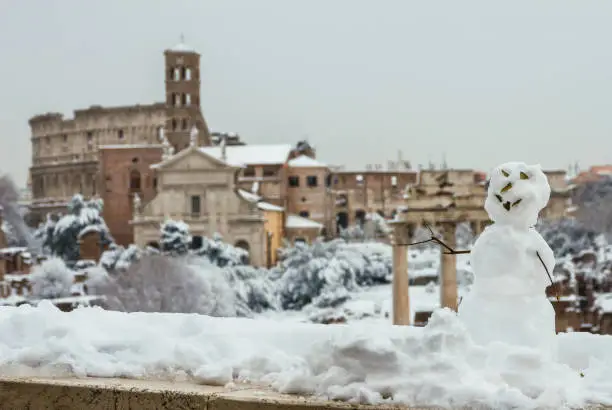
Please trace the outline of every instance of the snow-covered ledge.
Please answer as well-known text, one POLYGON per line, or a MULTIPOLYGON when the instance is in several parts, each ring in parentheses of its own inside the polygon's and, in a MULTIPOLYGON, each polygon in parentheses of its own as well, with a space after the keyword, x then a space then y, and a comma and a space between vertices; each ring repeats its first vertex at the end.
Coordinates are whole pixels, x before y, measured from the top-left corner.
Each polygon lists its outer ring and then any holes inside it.
MULTIPOLYGON (((249 410, 335 410, 344 409, 367 410, 391 410, 436 409, 439 407, 415 407, 395 404, 387 405, 360 405, 300 396, 280 394, 265 388, 249 385, 236 385, 232 387, 218 387, 176 382, 151 381, 122 379, 93 379, 13 378, 1 377, 0 382, 0 409, 48 409, 53 408, 66 410, 107 409, 140 409, 144 410, 157 409, 249 410)), ((592 405, 583 408, 604 410, 612 408, 608 406, 592 405)))
POLYGON ((105 409, 194 409, 217 410, 318 410, 337 409, 390 410, 417 409, 409 406, 354 405, 311 398, 277 393, 265 388, 249 385, 237 385, 231 388, 200 385, 187 383, 120 379, 93 379, 11 378, 1 377, 0 382, 0 403, 10 404, 10 409, 48 409, 52 408, 68 410, 105 409))

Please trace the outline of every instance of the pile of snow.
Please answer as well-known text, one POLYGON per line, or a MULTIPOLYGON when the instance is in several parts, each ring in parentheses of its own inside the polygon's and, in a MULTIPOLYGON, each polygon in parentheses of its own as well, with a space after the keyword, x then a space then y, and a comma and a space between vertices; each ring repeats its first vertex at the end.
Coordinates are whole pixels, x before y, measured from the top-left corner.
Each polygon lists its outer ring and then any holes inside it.
POLYGON ((62 313, 46 301, 35 307, 0 307, 0 372, 5 375, 37 376, 118 377, 153 379, 189 379, 199 383, 222 385, 234 382, 266 384, 280 392, 319 395, 330 399, 372 403, 394 402, 414 405, 469 406, 488 406, 494 408, 562 408, 590 403, 612 404, 612 337, 580 333, 558 335, 561 361, 555 362, 542 358, 534 350, 514 347, 500 343, 485 347, 475 346, 454 313, 447 310, 437 310, 425 328, 399 327, 358 322, 350 325, 333 326, 246 319, 215 318, 198 315, 112 312, 96 308, 80 308, 70 313, 62 313))

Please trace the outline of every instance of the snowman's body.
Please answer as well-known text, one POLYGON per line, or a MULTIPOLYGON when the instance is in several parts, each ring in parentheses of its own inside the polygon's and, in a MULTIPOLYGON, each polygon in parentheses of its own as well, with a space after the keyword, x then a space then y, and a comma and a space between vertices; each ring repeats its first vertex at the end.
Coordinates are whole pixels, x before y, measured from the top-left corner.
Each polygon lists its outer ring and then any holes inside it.
POLYGON ((471 261, 475 279, 470 291, 463 299, 459 307, 459 315, 476 343, 485 344, 496 341, 536 348, 546 355, 556 355, 555 312, 545 293, 545 289, 550 283, 546 270, 552 273, 555 261, 553 252, 538 232, 533 228, 539 212, 548 202, 550 190, 546 177, 538 166, 530 166, 520 163, 507 163, 497 168, 492 175, 485 207, 494 224, 486 228, 477 240, 471 252, 471 261))

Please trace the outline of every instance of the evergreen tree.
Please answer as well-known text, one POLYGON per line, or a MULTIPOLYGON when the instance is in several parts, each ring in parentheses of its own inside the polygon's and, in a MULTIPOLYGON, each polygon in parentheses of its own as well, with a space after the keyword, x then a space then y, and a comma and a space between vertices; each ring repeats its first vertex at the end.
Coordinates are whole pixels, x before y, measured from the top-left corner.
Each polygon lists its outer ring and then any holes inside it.
POLYGON ((89 201, 85 201, 81 194, 76 194, 68 204, 68 214, 59 216, 49 216, 46 222, 40 226, 35 235, 42 243, 44 251, 49 254, 60 257, 71 267, 80 258, 79 239, 85 234, 94 231, 100 235, 101 246, 109 245, 114 242, 110 234, 107 226, 101 215, 103 206, 102 199, 93 199, 89 201))
POLYGON ((189 226, 182 221, 176 221, 169 219, 161 225, 161 238, 160 242, 161 250, 165 253, 173 256, 186 255, 189 251, 191 239, 189 231, 189 226))

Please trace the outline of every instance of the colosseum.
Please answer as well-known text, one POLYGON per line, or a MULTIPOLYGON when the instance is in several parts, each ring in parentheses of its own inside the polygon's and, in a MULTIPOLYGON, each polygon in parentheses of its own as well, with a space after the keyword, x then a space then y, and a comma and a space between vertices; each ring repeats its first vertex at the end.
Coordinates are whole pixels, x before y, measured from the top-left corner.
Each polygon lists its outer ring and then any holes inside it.
POLYGON ((162 135, 176 152, 188 146, 190 130, 195 127, 198 131, 199 145, 211 145, 210 133, 200 109, 200 54, 181 43, 165 52, 165 101, 151 104, 116 107, 92 106, 88 108, 75 110, 72 118, 66 118, 60 113, 52 112, 34 116, 28 121, 31 129, 32 159, 30 175, 32 193, 31 212, 39 222, 47 213, 62 211, 70 197, 76 193, 81 193, 87 197, 99 195, 99 148, 104 147, 140 147, 160 144, 162 135))

